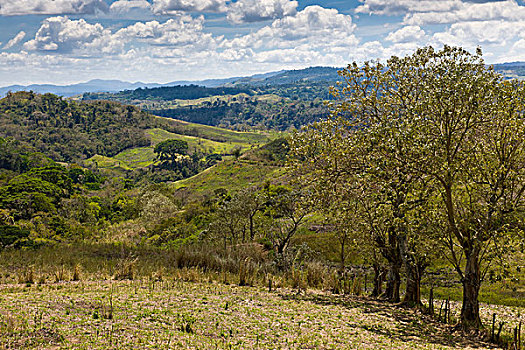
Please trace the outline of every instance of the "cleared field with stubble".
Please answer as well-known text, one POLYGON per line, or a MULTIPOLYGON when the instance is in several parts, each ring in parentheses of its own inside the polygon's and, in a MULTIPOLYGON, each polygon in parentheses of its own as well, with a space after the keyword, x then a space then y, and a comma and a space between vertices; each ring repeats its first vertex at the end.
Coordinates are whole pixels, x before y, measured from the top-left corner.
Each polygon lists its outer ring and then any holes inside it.
MULTIPOLYGON (((29 286, 6 284, 0 286, 0 349, 418 349, 491 348, 488 344, 476 342, 453 333, 453 326, 443 325, 417 312, 363 298, 336 296, 319 292, 298 293, 294 290, 280 289, 271 293, 260 287, 242 287, 211 282, 201 283, 172 280, 168 281, 109 281, 69 282, 29 286)), ((515 308, 500 308, 497 313, 514 318, 519 310, 515 308)))

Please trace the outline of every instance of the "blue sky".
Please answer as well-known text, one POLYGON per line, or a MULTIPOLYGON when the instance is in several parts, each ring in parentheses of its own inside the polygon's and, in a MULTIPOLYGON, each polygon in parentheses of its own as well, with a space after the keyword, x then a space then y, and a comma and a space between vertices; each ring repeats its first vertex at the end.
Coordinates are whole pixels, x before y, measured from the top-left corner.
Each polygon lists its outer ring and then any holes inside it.
POLYGON ((0 85, 40 83, 68 84, 100 78, 162 83, 171 81, 240 76, 284 69, 293 69, 319 65, 342 67, 353 61, 384 60, 393 55, 404 56, 425 45, 439 47, 445 44, 461 46, 473 51, 478 45, 482 47, 486 61, 490 63, 525 61, 525 4, 521 0, 215 0, 0 0, 0 85))

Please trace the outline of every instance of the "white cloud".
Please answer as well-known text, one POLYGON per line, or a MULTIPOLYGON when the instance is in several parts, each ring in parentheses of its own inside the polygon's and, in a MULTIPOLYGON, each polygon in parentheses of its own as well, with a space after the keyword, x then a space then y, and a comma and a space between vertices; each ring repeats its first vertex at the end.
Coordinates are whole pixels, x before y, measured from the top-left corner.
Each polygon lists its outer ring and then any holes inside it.
POLYGON ((453 10, 445 13, 433 11, 409 14, 405 17, 404 22, 408 24, 416 25, 435 24, 443 24, 473 21, 492 21, 496 20, 515 21, 525 20, 525 6, 521 6, 514 0, 508 0, 504 1, 500 1, 480 3, 462 2, 453 10))
POLYGON ((275 20, 270 24, 252 33, 232 39, 222 41, 220 47, 224 49, 219 55, 220 60, 238 62, 242 61, 247 67, 251 61, 254 66, 270 65, 279 69, 288 68, 299 68, 307 66, 329 65, 334 66, 343 66, 355 57, 359 51, 359 42, 354 33, 355 25, 349 15, 344 15, 333 9, 328 9, 317 6, 309 6, 294 15, 275 20))
POLYGON ((229 0, 153 0, 153 13, 160 15, 175 15, 181 12, 226 12, 227 9, 226 4, 229 0))
POLYGON ((222 37, 214 38, 212 34, 203 32, 204 17, 193 18, 187 15, 183 15, 170 19, 163 23, 152 21, 143 23, 139 22, 117 31, 114 36, 120 40, 128 42, 137 39, 152 45, 169 46, 182 46, 203 49, 210 49, 214 47, 217 39, 221 41, 222 37))
MULTIPOLYGON (((78 20, 71 20, 66 17, 53 17, 45 19, 34 38, 23 45, 26 50, 62 54, 67 54, 96 57, 106 55, 118 55, 134 47, 155 46, 177 47, 183 54, 196 50, 211 50, 217 46, 217 41, 222 40, 222 36, 214 37, 209 33, 203 32, 204 17, 193 18, 188 15, 181 15, 170 19, 163 23, 156 21, 138 22, 113 32, 99 23, 91 24, 82 19, 78 20)), ((149 54, 150 50, 143 53, 149 54)))
POLYGON ((104 12, 108 10, 107 4, 102 0, 0 0, 0 15, 8 16, 17 15, 40 14, 50 15, 69 14, 92 14, 102 10, 104 12))
POLYGON ((26 34, 24 31, 20 31, 15 37, 8 41, 8 43, 2 48, 5 50, 9 49, 21 42, 24 38, 26 34))
POLYGON ((461 46, 494 45, 501 46, 506 46, 508 42, 514 42, 517 35, 521 34, 525 29, 525 21, 519 22, 495 21, 485 21, 481 22, 466 22, 454 23, 445 32, 433 34, 433 40, 439 43, 446 44, 451 44, 461 46))
POLYGON ((353 34, 355 27, 350 16, 338 13, 336 9, 326 9, 319 6, 310 6, 294 15, 275 20, 271 25, 263 27, 256 32, 224 42, 223 46, 229 48, 293 48, 299 45, 304 44, 314 47, 321 46, 326 46, 353 45, 358 41, 353 34))
POLYGON ((35 38, 25 43, 24 48, 31 51, 50 51, 58 53, 84 53, 88 54, 96 52, 105 53, 113 52, 122 47, 122 43, 112 38, 110 29, 105 29, 100 23, 92 24, 87 23, 84 19, 76 20, 71 20, 66 17, 59 16, 45 19, 36 34, 35 38))
POLYGON ((360 13, 380 15, 397 15, 416 12, 446 12, 454 10, 460 7, 463 2, 460 0, 360 0, 363 4, 356 8, 356 13, 360 13))
POLYGON ((396 43, 401 43, 418 42, 425 38, 425 31, 418 26, 406 26, 394 32, 391 32, 386 38, 386 40, 396 43))
POLYGON ((144 0, 119 0, 111 4, 110 9, 111 13, 123 14, 128 13, 135 10, 147 10, 147 11, 151 10, 151 5, 148 1, 144 0))
POLYGON ((296 13, 296 9, 298 5, 298 1, 284 0, 239 0, 236 2, 231 4, 228 9, 228 13, 227 17, 230 22, 237 23, 241 23, 262 21, 272 19, 281 18, 285 16, 293 15, 296 13))

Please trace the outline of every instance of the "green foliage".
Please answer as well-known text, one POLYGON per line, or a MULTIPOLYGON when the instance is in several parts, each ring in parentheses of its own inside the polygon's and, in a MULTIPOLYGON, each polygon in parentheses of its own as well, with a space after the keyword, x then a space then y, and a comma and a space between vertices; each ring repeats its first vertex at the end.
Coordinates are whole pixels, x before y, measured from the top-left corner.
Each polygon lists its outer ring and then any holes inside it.
MULTIPOLYGON (((361 66, 354 62, 341 72, 346 84, 332 91, 338 100, 331 104, 332 117, 325 121, 312 125, 306 133, 295 138, 293 151, 307 182, 315 188, 317 196, 325 203, 345 203, 344 198, 357 198, 365 210, 372 238, 389 264, 389 276, 398 275, 402 260, 407 270, 407 296, 410 284, 427 264, 429 255, 436 252, 435 246, 448 250, 448 257, 463 283, 463 304, 461 322, 465 328, 480 327, 478 296, 483 275, 483 267, 492 262, 493 258, 507 252, 517 227, 516 215, 522 218, 525 202, 523 183, 525 172, 525 123, 523 117, 523 100, 525 85, 519 82, 506 82, 482 61, 481 51, 471 54, 462 49, 446 46, 438 52, 431 47, 423 48, 404 58, 393 57, 385 64, 368 62, 361 66)), ((399 288, 399 276, 393 283, 399 288)))
POLYGON ((233 128, 235 129, 252 128, 268 129, 281 131, 285 131, 293 128, 298 129, 302 126, 328 116, 328 110, 321 101, 316 101, 308 102, 300 101, 280 100, 279 102, 259 100, 254 99, 249 101, 230 103, 223 101, 195 106, 183 106, 175 108, 164 108, 148 109, 149 112, 159 116, 178 119, 186 121, 214 126, 233 128))
POLYGON ((0 169, 5 169, 20 172, 27 170, 29 167, 29 162, 25 154, 27 151, 23 149, 17 141, 11 138, 5 139, 0 137, 0 169))
MULTIPOLYGON (((111 95, 111 97, 119 101, 138 100, 176 100, 174 99, 189 100, 220 95, 235 95, 241 93, 252 94, 251 90, 247 88, 231 87, 225 87, 211 88, 195 85, 177 85, 177 86, 150 88, 139 88, 135 90, 127 90, 111 95)), ((109 96, 107 94, 91 93, 85 93, 83 96, 83 100, 90 100, 105 99, 109 96)))
MULTIPOLYGON (((147 125, 153 125, 154 121, 151 116, 131 106, 125 106, 112 102, 102 102, 80 103, 64 100, 60 97, 50 94, 39 95, 31 92, 20 92, 11 94, 0 100, 0 137, 10 137, 16 140, 22 147, 27 147, 43 153, 55 161, 77 161, 88 158, 96 154, 112 156, 127 148, 141 146, 148 146, 150 142, 143 130, 147 125)), ((1 145, 0 150, 0 160, 4 151, 5 145, 1 145)), ((21 161, 12 160, 10 168, 21 161)))
POLYGON ((15 226, 5 225, 0 225, 0 248, 4 248, 8 246, 15 246, 15 247, 19 246, 28 238, 30 233, 29 230, 15 226))
POLYGON ((162 161, 169 160, 174 163, 177 157, 178 156, 187 154, 188 148, 188 144, 185 140, 173 139, 171 140, 167 140, 159 143, 154 147, 154 152, 158 154, 158 158, 162 161))
POLYGON ((290 146, 288 140, 285 138, 278 138, 262 146, 257 152, 264 158, 270 161, 280 161, 282 162, 286 160, 289 152, 290 146))

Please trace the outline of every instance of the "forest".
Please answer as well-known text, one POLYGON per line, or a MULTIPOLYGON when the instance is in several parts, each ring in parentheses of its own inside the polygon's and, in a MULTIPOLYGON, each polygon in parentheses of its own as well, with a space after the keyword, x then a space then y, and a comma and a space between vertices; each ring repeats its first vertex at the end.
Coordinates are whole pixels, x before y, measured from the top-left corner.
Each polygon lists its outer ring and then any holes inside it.
MULTIPOLYGON (((525 304, 525 230, 525 154, 524 83, 506 78, 485 65, 480 49, 472 54, 460 48, 446 46, 440 51, 427 46, 406 57, 392 57, 386 62, 353 63, 339 73, 344 83, 331 88, 331 99, 306 97, 259 99, 242 90, 213 90, 192 86, 188 91, 189 104, 155 111, 100 99, 75 100, 29 92, 10 93, 0 101, 0 290, 4 303, 29 304, 0 316, 0 342, 10 348, 74 347, 97 348, 149 346, 157 349, 170 344, 175 348, 344 348, 366 343, 384 348, 423 348, 494 347, 522 349, 522 320, 525 304)), ((169 90, 141 89, 136 96, 150 98, 153 90, 172 100, 169 90)), ((295 85, 302 90, 307 81, 295 85)))

